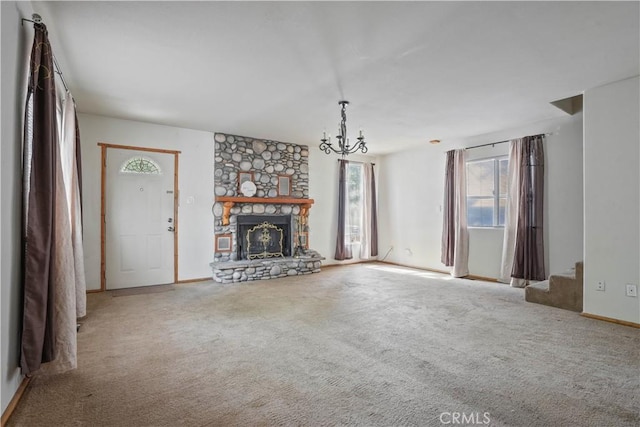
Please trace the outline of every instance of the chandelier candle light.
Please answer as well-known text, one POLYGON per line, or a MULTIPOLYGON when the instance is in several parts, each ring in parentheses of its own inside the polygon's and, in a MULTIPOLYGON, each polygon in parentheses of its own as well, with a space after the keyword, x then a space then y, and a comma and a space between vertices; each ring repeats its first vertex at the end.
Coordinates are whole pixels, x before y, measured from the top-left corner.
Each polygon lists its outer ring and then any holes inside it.
POLYGON ((357 152, 359 149, 363 154, 367 153, 368 149, 365 144, 364 138, 361 128, 359 132, 358 141, 355 145, 351 146, 348 137, 347 139, 346 116, 346 106, 350 101, 342 100, 337 104, 341 105, 341 121, 339 124, 339 132, 336 137, 338 140, 338 149, 334 148, 331 143, 331 136, 327 137, 326 132, 323 132, 323 136, 319 148, 327 154, 331 154, 331 151, 342 156, 343 158, 347 155, 357 152))

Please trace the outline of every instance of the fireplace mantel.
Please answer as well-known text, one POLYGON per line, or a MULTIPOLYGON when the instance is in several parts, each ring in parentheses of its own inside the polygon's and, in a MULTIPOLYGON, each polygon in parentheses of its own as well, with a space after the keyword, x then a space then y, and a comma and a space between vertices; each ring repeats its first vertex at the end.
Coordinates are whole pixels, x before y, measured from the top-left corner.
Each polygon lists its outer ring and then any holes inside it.
POLYGON ((302 218, 302 223, 306 224, 309 209, 314 202, 314 199, 300 198, 268 197, 253 197, 231 196, 216 196, 215 201, 223 203, 223 208, 222 225, 229 225, 230 209, 237 203, 246 203, 289 204, 295 204, 300 205, 300 214, 302 218))
POLYGON ((218 202, 250 203, 258 203, 281 204, 308 204, 310 205, 314 203, 314 199, 296 198, 272 197, 254 197, 232 196, 216 196, 215 201, 218 202))

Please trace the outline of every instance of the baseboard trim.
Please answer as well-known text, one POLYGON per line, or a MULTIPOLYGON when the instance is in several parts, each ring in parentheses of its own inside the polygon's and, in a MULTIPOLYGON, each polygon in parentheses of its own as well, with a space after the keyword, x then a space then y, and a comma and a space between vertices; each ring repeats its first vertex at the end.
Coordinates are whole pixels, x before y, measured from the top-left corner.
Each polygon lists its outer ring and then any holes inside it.
POLYGON ((6 409, 3 413, 1 419, 0 425, 5 426, 8 421, 13 413, 23 395, 27 388, 31 380, 31 377, 24 377, 20 385, 16 391, 12 399, 9 403, 6 409))
POLYGON ((447 275, 450 275, 450 273, 446 271, 429 268, 423 267, 419 267, 388 261, 377 261, 384 264, 387 264, 397 266, 425 271, 447 275))
POLYGON ((501 283, 497 278, 493 278, 482 276, 473 275, 469 275, 465 277, 463 278, 465 278, 473 280, 477 280, 496 283, 501 283))
MULTIPOLYGON (((386 264, 399 266, 403 267, 410 268, 442 274, 446 275, 450 275, 450 273, 446 271, 442 270, 435 269, 422 267, 418 267, 387 261, 378 261, 378 262, 386 264)), ((464 277, 460 277, 463 279, 478 280, 490 282, 501 283, 497 278, 494 278, 470 274, 464 277)))
POLYGON ((581 316, 597 320, 599 320, 631 327, 640 329, 640 324, 632 322, 601 316, 584 312, 583 312, 579 314, 581 315, 581 316))
MULTIPOLYGON (((213 280, 212 277, 202 277, 204 278, 199 278, 183 280, 179 280, 174 284, 183 284, 197 282, 201 282, 206 281, 213 280)), ((93 289, 91 290, 87 290, 86 292, 87 294, 92 293, 99 293, 104 292, 107 290, 99 289, 93 289)))
POLYGON ((203 277, 205 278, 200 278, 183 280, 179 280, 175 283, 178 284, 182 284, 207 281, 211 281, 214 279, 211 277, 203 277))
POLYGON ((328 264, 326 265, 321 265, 321 270, 323 270, 329 268, 340 267, 350 265, 352 264, 328 264))

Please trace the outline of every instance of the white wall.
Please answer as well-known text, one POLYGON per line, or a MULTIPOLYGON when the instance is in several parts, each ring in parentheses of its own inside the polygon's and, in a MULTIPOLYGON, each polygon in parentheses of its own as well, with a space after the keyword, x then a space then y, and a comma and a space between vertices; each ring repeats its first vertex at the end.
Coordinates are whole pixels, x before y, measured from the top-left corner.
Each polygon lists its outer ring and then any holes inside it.
POLYGON ((1 48, 2 52, 1 113, 1 133, 0 156, 1 167, 0 212, 0 267, 1 281, 0 314, 1 318, 0 353, 1 412, 4 412, 22 381, 22 377, 18 368, 20 349, 20 335, 22 320, 21 267, 21 144, 22 132, 21 127, 26 85, 27 61, 33 34, 32 27, 20 25, 22 17, 30 18, 31 11, 29 4, 12 2, 1 2, 1 48))
POLYGON ((584 275, 585 281, 584 312, 631 322, 640 323, 640 298, 625 296, 626 284, 639 284, 640 234, 640 179, 638 163, 640 159, 640 115, 639 106, 640 78, 636 77, 586 91, 584 99, 585 120, 584 133, 584 208, 585 258, 584 275), (602 280, 606 282, 605 292, 596 291, 596 283, 602 280))
POLYGON ((383 156, 379 174, 379 204, 378 208, 379 222, 379 245, 380 259, 409 266, 437 269, 445 268, 440 264, 440 248, 442 217, 441 206, 443 201, 444 153, 443 147, 426 145, 417 148, 383 156))
POLYGON ((168 149, 181 151, 179 158, 179 205, 178 228, 179 281, 210 277, 212 273, 209 264, 213 259, 213 218, 211 210, 214 198, 214 183, 213 166, 214 150, 213 133, 146 123, 118 119, 88 114, 78 114, 82 142, 84 246, 87 289, 100 289, 100 166, 101 152, 97 144, 101 142, 122 145, 168 149), (190 204, 186 202, 191 196, 195 202, 190 204))
MULTIPOLYGON (((386 261, 417 267, 449 271, 440 261, 445 154, 447 150, 494 142, 542 133, 552 133, 545 142, 545 202, 547 213, 545 220, 545 248, 547 273, 565 271, 581 260, 583 243, 582 234, 582 115, 554 119, 480 136, 443 142, 439 145, 425 145, 417 148, 384 156, 380 175, 380 246, 382 256, 393 245, 386 261)), ((501 228, 490 229, 472 228, 468 231, 470 236, 469 270, 472 275, 497 278, 501 259, 503 232, 501 228)), ((492 146, 467 151, 470 160, 508 154, 508 144, 499 144, 492 146)))
MULTIPOLYGON (((357 251, 354 247, 354 259, 345 261, 338 261, 334 259, 337 230, 338 169, 338 156, 334 154, 328 155, 319 150, 318 146, 311 144, 309 148, 309 198, 314 199, 314 204, 310 210, 309 223, 309 240, 310 248, 317 251, 326 258, 322 265, 345 264, 359 262, 357 251)), ((380 170, 379 161, 376 157, 361 155, 350 155, 348 160, 377 163, 376 173, 380 170)))
POLYGON ((554 135, 548 137, 548 141, 545 145, 545 198, 544 202, 547 207, 545 221, 546 226, 544 239, 547 243, 545 250, 545 262, 548 274, 562 272, 573 266, 576 261, 583 261, 583 249, 584 245, 583 224, 583 115, 579 114, 552 129, 554 135))

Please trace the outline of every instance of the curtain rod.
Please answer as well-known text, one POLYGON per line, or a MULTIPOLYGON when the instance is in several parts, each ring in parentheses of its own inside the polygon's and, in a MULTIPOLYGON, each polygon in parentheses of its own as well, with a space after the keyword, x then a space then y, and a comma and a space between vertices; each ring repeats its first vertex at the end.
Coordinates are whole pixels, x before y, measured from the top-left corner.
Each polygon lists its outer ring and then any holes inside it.
POLYGON ((493 146, 495 145, 509 142, 511 140, 503 140, 505 141, 501 141, 483 144, 469 147, 464 148, 464 150, 468 150, 472 149, 479 148, 487 146, 493 146))
MULTIPOLYGON (((364 164, 368 162, 356 161, 352 161, 346 160, 352 163, 355 163, 364 164)), ((339 162, 344 159, 337 159, 338 163, 339 162)), ((375 163, 371 162, 371 164, 375 166, 375 163)))
MULTIPOLYGON (((468 150, 487 146, 493 146, 499 144, 510 142, 512 140, 503 140, 505 141, 501 141, 483 144, 478 145, 464 148, 464 150, 468 150)), ((543 133, 545 134, 532 135, 535 136, 548 136, 553 134, 551 133, 543 133)))
MULTIPOLYGON (((52 56, 54 68, 54 72, 59 76, 62 83, 66 91, 69 92, 68 84, 67 85, 60 67, 54 54, 52 56)), ((21 23, 23 26, 25 21, 30 22, 34 24, 43 24, 41 16, 38 14, 34 13, 31 20, 26 18, 21 18, 21 23)))

